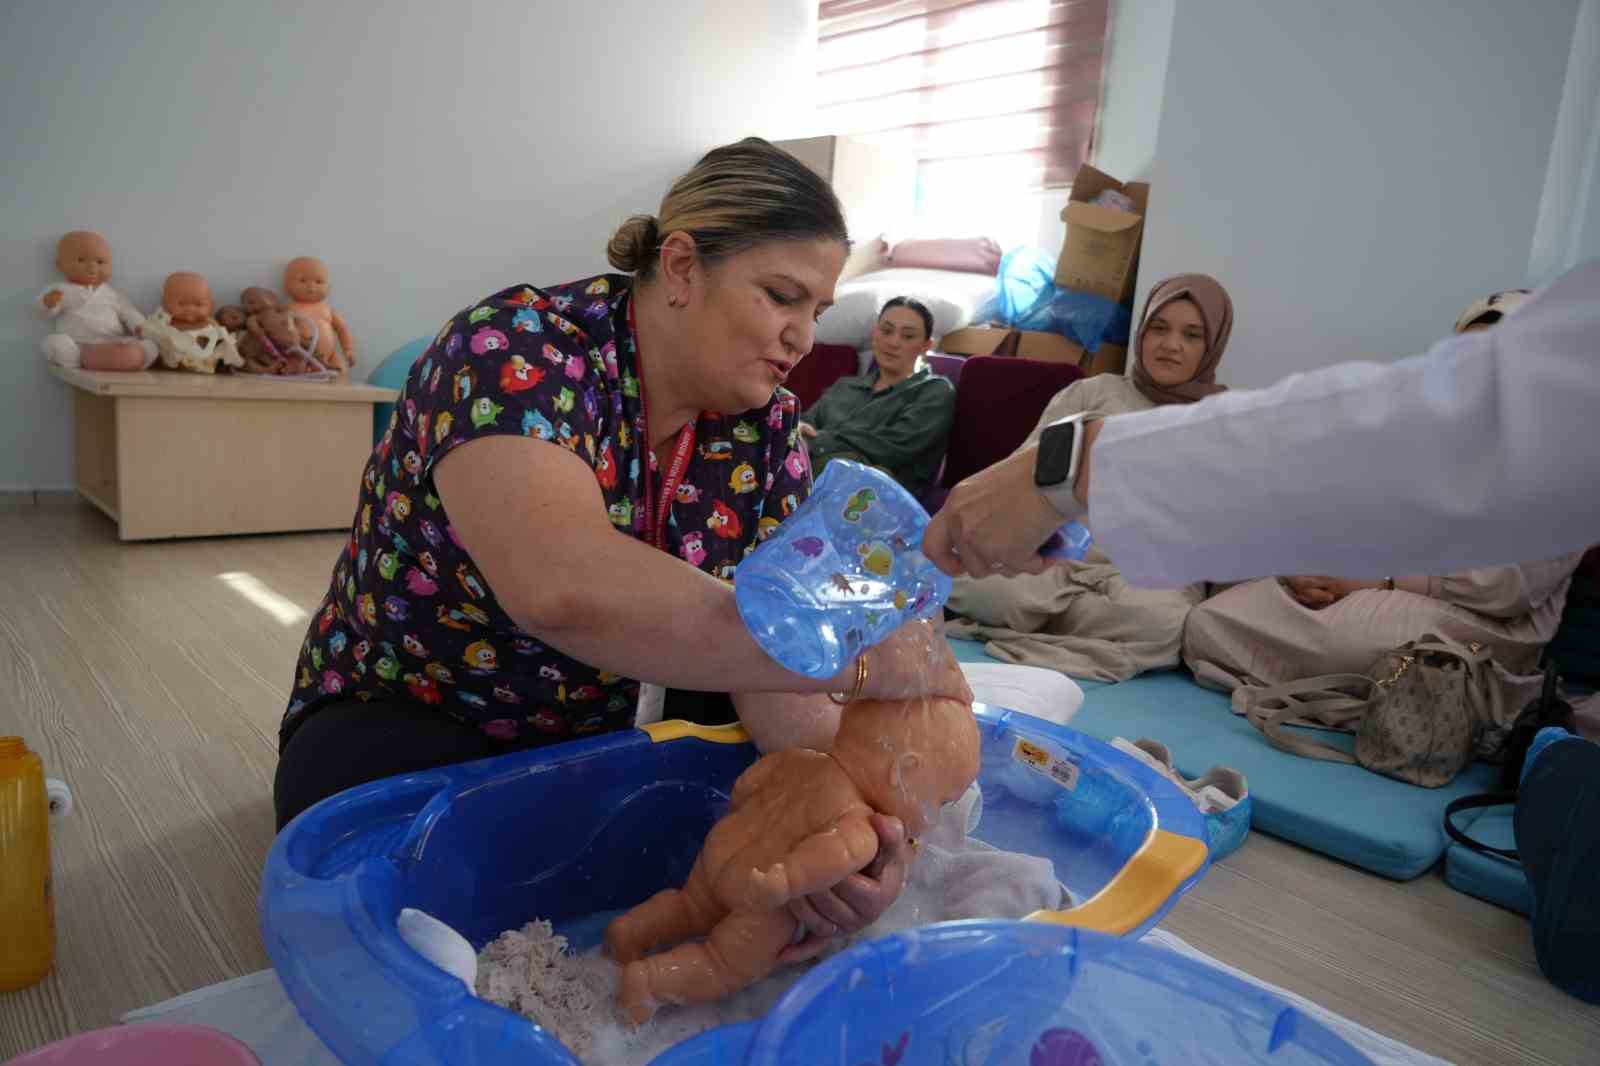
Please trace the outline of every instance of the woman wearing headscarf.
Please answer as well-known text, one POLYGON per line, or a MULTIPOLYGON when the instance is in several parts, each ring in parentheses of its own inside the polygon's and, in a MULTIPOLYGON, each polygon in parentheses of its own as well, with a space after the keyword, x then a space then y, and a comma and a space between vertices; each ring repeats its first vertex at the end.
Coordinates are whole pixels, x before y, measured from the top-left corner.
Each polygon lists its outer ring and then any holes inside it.
MULTIPOLYGON (((1569 585, 1582 553, 1575 553, 1548 560, 1438 574, 1352 579, 1334 576, 1289 576, 1244 582, 1219 593, 1189 616, 1183 641, 1183 657, 1203 684, 1229 691, 1241 684, 1275 684, 1328 673, 1366 673, 1384 653, 1427 634, 1440 634, 1464 644, 1478 643, 1492 652, 1509 706, 1520 707, 1539 690, 1538 660, 1560 624, 1569 585)), ((1457 334, 1491 328, 1528 296, 1527 290, 1508 290, 1473 302, 1454 324, 1457 334)))
MULTIPOLYGON (((1093 547, 1083 560, 1051 568, 1042 574, 956 579, 948 607, 958 617, 947 625, 949 636, 984 641, 988 654, 1004 661, 1051 668, 1073 677, 1118 682, 1146 671, 1171 668, 1178 665, 1185 617, 1204 598, 1205 587, 1198 584, 1176 589, 1151 589, 1128 586, 1111 560, 1093 547)), ((1100 419, 1169 404, 1189 404, 1226 389, 1214 379, 1232 329, 1234 308, 1227 292, 1215 279, 1203 274, 1181 274, 1157 283, 1148 297, 1136 337, 1136 359, 1130 376, 1103 374, 1077 381, 1054 396, 1022 448, 1034 445, 1047 424, 1084 412, 1100 419)))

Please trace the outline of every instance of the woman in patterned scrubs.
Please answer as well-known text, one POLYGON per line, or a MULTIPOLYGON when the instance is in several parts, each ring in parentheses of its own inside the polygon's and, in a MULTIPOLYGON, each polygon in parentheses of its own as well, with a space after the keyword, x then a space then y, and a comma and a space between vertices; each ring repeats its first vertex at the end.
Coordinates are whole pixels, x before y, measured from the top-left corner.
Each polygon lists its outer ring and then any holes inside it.
MULTIPOLYGON (((762 748, 827 745, 841 713, 826 694, 855 688, 857 664, 821 683, 788 672, 760 651, 738 617, 729 581, 738 562, 807 497, 811 473, 786 375, 811 348, 815 318, 828 306, 848 249, 843 212, 828 185, 790 155, 754 137, 710 152, 672 186, 656 216, 634 216, 615 233, 607 252, 617 272, 550 287, 515 285, 463 309, 446 323, 408 374, 391 423, 364 470, 352 531, 305 639, 281 733, 275 796, 279 828, 316 801, 364 781, 632 727, 642 680, 673 690, 729 693, 739 718, 762 748)), ((880 820, 880 855, 865 871, 792 907, 813 938, 792 950, 795 959, 821 950, 823 937, 853 931, 876 917, 899 893, 910 853, 897 820, 880 820)), ((970 695, 940 633, 918 621, 868 651, 865 696, 970 695)))

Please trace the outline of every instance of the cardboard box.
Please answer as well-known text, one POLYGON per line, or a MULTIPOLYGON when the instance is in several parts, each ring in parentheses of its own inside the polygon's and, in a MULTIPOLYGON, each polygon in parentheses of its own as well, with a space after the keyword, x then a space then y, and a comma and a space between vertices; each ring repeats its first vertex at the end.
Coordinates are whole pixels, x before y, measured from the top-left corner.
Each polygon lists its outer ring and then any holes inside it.
POLYGON ((1112 299, 1120 303, 1131 303, 1134 293, 1145 214, 1148 208, 1149 183, 1140 182, 1123 183, 1086 164, 1081 166, 1072 184, 1069 202, 1059 215, 1068 225, 1054 280, 1059 287, 1112 299), (1120 191, 1136 203, 1137 213, 1125 212, 1088 202, 1107 188, 1120 191))
MULTIPOLYGON (((1126 362, 1126 347, 1104 343, 1090 355, 1077 343, 1059 334, 1034 331, 1017 331, 1019 335, 1016 357, 1081 366, 1087 377, 1104 372, 1122 373, 1126 362)), ((940 341, 939 350, 945 353, 972 356, 993 354, 1012 331, 1004 327, 962 327, 945 335, 940 341)))

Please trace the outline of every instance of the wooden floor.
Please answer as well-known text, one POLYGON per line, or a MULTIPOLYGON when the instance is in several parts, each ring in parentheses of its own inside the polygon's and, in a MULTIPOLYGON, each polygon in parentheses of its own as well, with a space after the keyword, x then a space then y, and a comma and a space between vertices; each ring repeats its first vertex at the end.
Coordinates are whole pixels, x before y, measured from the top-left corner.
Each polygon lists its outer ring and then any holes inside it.
MULTIPOLYGON (((77 810, 54 827, 59 962, 45 983, 0 999, 0 1059, 70 1033, 111 1023, 130 1009, 268 966, 254 921, 258 874, 272 835, 270 797, 277 727, 306 618, 325 588, 341 536, 309 535, 121 545, 109 520, 80 503, 0 501, 0 735, 20 732, 73 791, 77 810)), ((1525 919, 1450 891, 1435 875, 1397 885, 1256 833, 1240 851, 1213 869, 1168 918, 1164 926, 1205 952, 1423 1050, 1461 1064, 1570 1064, 1600 1060, 1600 1010, 1584 1007, 1547 985, 1535 968, 1525 919)))

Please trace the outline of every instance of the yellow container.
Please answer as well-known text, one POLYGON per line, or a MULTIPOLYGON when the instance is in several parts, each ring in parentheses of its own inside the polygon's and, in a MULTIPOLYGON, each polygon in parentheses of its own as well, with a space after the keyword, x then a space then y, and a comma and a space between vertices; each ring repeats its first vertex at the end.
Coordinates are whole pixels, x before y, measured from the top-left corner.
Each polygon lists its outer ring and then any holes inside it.
POLYGON ((48 803, 42 763, 19 737, 0 737, 0 992, 10 992, 30 986, 45 977, 53 961, 55 938, 48 827, 48 803))

